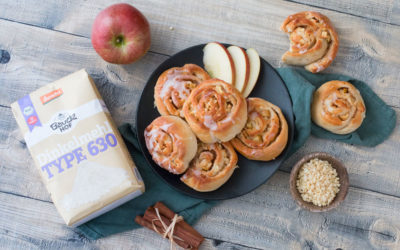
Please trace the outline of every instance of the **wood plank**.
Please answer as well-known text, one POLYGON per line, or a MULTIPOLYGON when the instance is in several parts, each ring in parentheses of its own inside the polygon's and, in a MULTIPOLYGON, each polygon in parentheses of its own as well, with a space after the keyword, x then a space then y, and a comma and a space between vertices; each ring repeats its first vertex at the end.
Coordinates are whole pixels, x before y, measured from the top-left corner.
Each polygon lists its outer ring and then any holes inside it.
MULTIPOLYGON (((146 79, 165 56, 150 53, 138 63, 122 67, 104 63, 91 48, 89 37, 91 24, 98 11, 111 3, 110 1, 67 1, 59 7, 49 1, 34 6, 30 1, 20 0, 0 8, 0 17, 45 28, 37 28, 8 21, 0 20, 0 33, 11 36, 0 36, 0 48, 10 52, 11 58, 9 63, 0 65, 0 105, 6 106, 12 101, 38 87, 87 65, 95 79, 117 123, 134 122, 136 102, 146 79), (44 29, 54 29, 62 32, 53 32, 44 29), (78 34, 72 36, 63 32, 78 34)), ((236 199, 223 202, 200 220, 196 227, 210 239, 219 239, 207 241, 210 247, 241 247, 233 244, 238 244, 261 248, 284 246, 296 248, 383 248, 394 249, 399 248, 399 217, 394 215, 399 208, 398 198, 355 188, 351 188, 348 198, 338 210, 322 214, 311 214, 297 208, 288 194, 288 177, 286 173, 279 172, 269 182, 250 194, 236 199)), ((198 3, 152 1, 133 3, 147 15, 152 25, 153 44, 151 50, 158 53, 172 54, 188 46, 212 40, 234 43, 246 47, 255 46, 267 60, 279 67, 279 57, 287 47, 287 39, 278 29, 281 21, 289 14, 303 9, 304 5, 274 1, 262 3, 238 1, 230 2, 203 1, 198 3)), ((23 201, 28 199, 5 194, 0 203, 0 245, 39 246, 54 248, 76 246, 71 243, 63 243, 68 237, 81 248, 114 247, 129 246, 135 243, 134 239, 151 241, 147 248, 166 248, 169 244, 158 240, 150 232, 121 234, 86 245, 85 240, 63 228, 61 220, 54 209, 33 165, 14 121, 5 116, 0 121, 0 135, 9 135, 5 142, 0 140, 0 191, 8 192, 41 200, 23 201), (57 236, 46 242, 44 237, 48 232, 57 236), (39 240, 33 243, 23 235, 39 240), (48 224, 41 224, 44 219, 48 224)), ((400 46, 396 40, 400 35, 398 27, 332 11, 321 10, 329 16, 338 28, 342 43, 338 57, 329 72, 345 72, 368 82, 381 97, 392 106, 400 107, 398 77, 400 46)), ((288 171, 292 164, 306 152, 323 150, 340 157, 349 167, 351 185, 398 196, 400 171, 395 165, 398 158, 394 151, 400 144, 400 132, 397 127, 395 132, 388 141, 374 149, 350 146, 335 142, 311 138, 303 149, 285 163, 283 170, 288 171)), ((2 107, 0 113, 10 116, 9 109, 2 107)), ((400 113, 400 109, 396 108, 397 118, 400 113)))
POLYGON ((231 240, 239 237, 243 243, 262 248, 268 248, 283 249, 296 248, 327 249, 367 249, 384 247, 390 249, 395 249, 399 247, 399 218, 394 218, 393 213, 400 200, 395 198, 354 188, 350 188, 347 198, 339 208, 330 212, 322 213, 311 213, 297 207, 290 196, 288 184, 289 175, 279 172, 266 184, 249 194, 236 199, 225 201, 204 217, 205 221, 211 224, 199 223, 198 227, 200 231, 207 228, 207 236, 219 238, 225 240, 231 240))
POLYGON ((386 0, 379 1, 375 0, 339 0, 335 1, 313 0, 287 0, 290 2, 294 2, 320 8, 332 10, 343 13, 354 15, 362 18, 366 18, 382 22, 391 24, 400 25, 400 17, 399 19, 400 11, 400 4, 398 1, 386 0))
POLYGON ((10 139, 9 134, 10 131, 15 128, 15 124, 14 119, 10 110, 8 107, 4 107, 0 106, 0 127, 1 125, 0 134, 0 142, 4 142, 0 144, 0 150, 4 150, 4 149, 8 148, 7 142, 10 139))
MULTIPOLYGON (((398 160, 398 153, 393 149, 400 148, 400 134, 398 128, 386 142, 374 148, 362 147, 358 147, 338 142, 310 137, 304 147, 283 163, 280 169, 285 172, 289 172, 293 165, 304 155, 311 152, 321 151, 330 153, 342 161, 347 168, 349 175, 351 186, 372 190, 382 193, 395 196, 400 197, 400 168, 396 164, 398 160)), ((38 199, 50 201, 49 196, 44 186, 41 182, 38 171, 34 165, 17 127, 14 125, 11 131, 3 132, 10 135, 6 143, 0 143, 0 147, 7 147, 3 150, 0 150, 0 176, 7 176, 7 178, 0 178, 0 191, 13 193, 38 199)), ((400 109, 396 109, 397 119, 397 123, 399 123, 400 115, 400 109)), ((4 130, 0 121, 0 133, 4 130)))
MULTIPOLYGON (((169 249, 169 241, 159 236, 155 233, 147 229, 143 228, 132 231, 122 233, 94 241, 89 240, 76 229, 70 228, 65 225, 52 203, 45 202, 3 193, 0 192, 0 245, 2 249, 95 249, 99 248, 104 249, 169 249)), ((206 239, 202 245, 201 249, 215 249, 220 248, 239 249, 253 249, 233 243, 210 239, 206 239)))
POLYGON ((400 147, 400 131, 398 126, 400 123, 400 108, 395 108, 397 120, 396 127, 390 137, 383 143, 375 147, 366 147, 350 145, 345 143, 337 142, 332 140, 322 139, 311 136, 303 147, 291 157, 285 161, 280 169, 286 172, 290 172, 292 166, 306 154, 313 152, 327 152, 341 160, 346 167, 349 174, 349 180, 351 186, 379 192, 400 197, 400 191, 400 168, 398 150, 400 147))
MULTIPOLYGON (((247 195, 235 199, 223 201, 200 219, 195 228, 207 238, 218 239, 219 241, 207 240, 204 249, 215 248, 235 247, 236 244, 262 249, 272 248, 279 249, 319 248, 338 249, 367 249, 376 248, 395 249, 400 247, 400 220, 399 216, 393 216, 393 212, 400 210, 400 199, 355 188, 350 188, 348 197, 338 209, 324 213, 312 213, 301 209, 295 204, 290 195, 288 186, 289 174, 279 172, 266 184, 247 195)), ((140 229, 119 234, 96 241, 90 241, 84 238, 73 230, 65 226, 51 203, 34 200, 0 193, 0 241, 12 245, 14 240, 20 246, 34 244, 41 248, 76 247, 89 248, 98 247, 107 248, 134 247, 164 249, 168 248, 168 242, 146 229, 140 229)))
POLYGON ((7 50, 12 57, 7 64, 0 64, 0 106, 8 106, 23 96, 42 86, 85 67, 94 79, 106 103, 117 122, 126 121, 134 122, 137 101, 146 80, 159 64, 168 57, 162 55, 151 53, 146 54, 139 62, 126 66, 121 66, 105 63, 93 50, 89 39, 56 32, 49 30, 32 27, 8 21, 0 20, 0 29, 3 34, 13 34, 11 38, 6 36, 0 36, 1 47, 7 50))
MULTIPOLYGON (((90 48, 90 43, 89 39, 6 21, 0 19, 0 31, 6 34, 13 33, 13 39, 0 38, 0 44, 7 44, 12 56, 10 62, 1 70, 0 77, 0 104, 8 104, 33 90, 80 68, 87 67, 89 72, 94 78, 117 124, 128 122, 135 122, 136 107, 141 90, 152 71, 167 57, 149 52, 143 59, 136 63, 128 66, 118 66, 105 63, 90 48), (50 41, 43 52, 43 45, 46 41, 50 41)), ((399 148, 399 130, 397 129, 388 141, 376 148, 369 148, 357 147, 325 140, 311 138, 305 147, 283 165, 283 169, 288 171, 296 160, 301 157, 304 153, 312 151, 325 151, 340 157, 349 168, 351 174, 351 183, 358 187, 365 188, 392 195, 400 196, 400 191, 398 179, 400 175, 400 169, 394 166, 397 156, 393 149, 399 148)), ((11 135, 7 139, 0 142, 1 147, 7 147, 7 150, 0 151, 0 156, 7 160, 7 164, 2 167, 2 175, 15 177, 0 179, 0 190, 11 192, 40 199, 46 199, 47 195, 42 186, 35 181, 38 175, 32 163, 9 109, 4 108, 3 113, 4 120, 0 117, 0 135, 11 135), (26 188, 20 188, 18 180, 31 180, 26 188), (17 157, 22 154, 26 157, 17 157)), ((398 103, 400 99, 396 96, 400 93, 393 90, 388 92, 398 103)))
MULTIPOLYGON (((145 14, 151 24, 152 34, 152 42, 151 51, 171 55, 185 48, 196 44, 217 41, 235 44, 245 47, 254 47, 259 51, 260 55, 276 67, 284 66, 280 61, 281 55, 287 50, 288 40, 285 34, 279 30, 281 22, 290 14, 304 10, 304 5, 290 2, 274 1, 263 2, 257 1, 236 1, 232 2, 205 0, 200 2, 189 2, 182 0, 168 1, 155 0, 143 2, 139 1, 132 3, 145 14)), ((400 87, 396 80, 400 77, 400 45, 397 41, 400 36, 400 27, 363 18, 314 7, 308 9, 320 11, 325 14, 331 19, 338 31, 341 43, 338 55, 333 64, 326 72, 340 72, 365 81, 390 105, 400 107, 399 97, 400 87)), ((102 0, 98 1, 91 0, 83 2, 76 0, 64 2, 61 6, 54 2, 47 0, 38 6, 33 1, 24 0, 15 3, 10 1, 0 12, 0 18, 29 24, 49 29, 70 33, 89 38, 93 21, 99 11, 117 1, 102 0)), ((50 48, 48 51, 47 46, 51 46, 51 40, 44 37, 40 46, 33 48, 40 60, 46 63, 46 57, 50 52, 57 53, 50 48)), ((0 42, 10 49, 16 45, 12 38, 4 37, 5 41, 0 42)), ((76 58, 77 52, 75 48, 64 55, 69 60, 76 58)), ((84 55, 88 56, 93 54, 90 43, 86 41, 84 55)), ((66 71, 67 67, 64 66, 57 71, 66 71)), ((22 36, 17 32, 11 32, 15 36, 22 36)))

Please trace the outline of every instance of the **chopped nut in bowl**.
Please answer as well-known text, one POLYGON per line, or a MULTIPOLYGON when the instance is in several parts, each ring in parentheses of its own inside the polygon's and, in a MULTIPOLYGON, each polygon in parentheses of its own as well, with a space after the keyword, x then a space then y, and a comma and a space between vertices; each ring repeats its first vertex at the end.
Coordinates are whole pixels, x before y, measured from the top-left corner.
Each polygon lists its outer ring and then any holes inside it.
POLYGON ((321 152, 314 153, 311 153, 303 157, 292 169, 290 177, 290 187, 291 193, 298 205, 312 212, 322 212, 327 211, 336 207, 344 200, 347 194, 349 183, 348 174, 346 169, 342 163, 329 154, 321 152))

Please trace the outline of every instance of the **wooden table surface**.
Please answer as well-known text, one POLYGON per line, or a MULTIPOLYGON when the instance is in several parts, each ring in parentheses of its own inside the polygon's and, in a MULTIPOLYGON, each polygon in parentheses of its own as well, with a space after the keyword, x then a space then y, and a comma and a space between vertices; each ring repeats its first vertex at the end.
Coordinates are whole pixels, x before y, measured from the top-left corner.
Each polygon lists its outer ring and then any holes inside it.
MULTIPOLYGON (((190 46, 211 41, 216 41, 256 48, 262 57, 276 67, 283 66, 279 59, 288 47, 287 35, 279 30, 280 24, 290 14, 306 10, 317 10, 328 16, 337 29, 341 42, 337 58, 326 71, 350 75, 366 82, 400 116, 400 1, 384 0, 339 0, 326 2, 322 0, 266 1, 216 1, 212 0, 190 1, 129 1, 145 14, 151 25, 152 41, 151 50, 139 61, 126 67, 105 63, 93 50, 90 40, 91 26, 96 15, 115 0, 74 0, 62 1, 2 0, 0 4, 0 248, 7 249, 71 249, 75 248, 92 249, 169 249, 169 242, 147 229, 130 231, 95 241, 89 240, 77 231, 64 225, 39 177, 10 109, 10 103, 46 84, 85 67, 93 77, 117 124, 135 121, 135 111, 142 88, 153 70, 171 55, 190 46)), ((266 183, 254 191, 239 198, 223 201, 203 216, 195 226, 206 238, 203 249, 338 249, 400 249, 400 133, 397 120, 395 131, 385 142, 374 148, 360 147, 311 137, 301 149, 284 163, 278 172, 266 183), (314 151, 325 151, 341 159, 348 169, 351 187, 344 203, 334 211, 323 213, 311 213, 299 208, 292 199, 289 190, 289 172, 294 163, 305 154, 314 151)))

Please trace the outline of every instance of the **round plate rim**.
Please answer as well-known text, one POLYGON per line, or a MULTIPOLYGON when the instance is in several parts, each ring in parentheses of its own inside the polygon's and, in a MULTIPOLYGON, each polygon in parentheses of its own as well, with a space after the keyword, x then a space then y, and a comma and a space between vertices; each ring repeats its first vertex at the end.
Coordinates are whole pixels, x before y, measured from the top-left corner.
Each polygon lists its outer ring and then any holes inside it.
MULTIPOLYGON (((260 56, 260 60, 267 65, 274 71, 281 81, 289 97, 290 104, 292 112, 291 113, 291 118, 292 124, 289 125, 289 132, 290 132, 287 144, 285 150, 284 154, 282 156, 283 158, 280 164, 273 170, 271 175, 259 184, 248 190, 244 192, 239 195, 235 194, 227 195, 223 198, 205 197, 203 196, 209 192, 199 192, 194 190, 196 193, 189 193, 171 184, 159 173, 155 170, 150 161, 145 154, 146 149, 139 138, 139 134, 137 133, 138 144, 140 148, 141 152, 147 163, 153 172, 159 177, 170 187, 179 192, 194 198, 206 200, 226 200, 242 196, 251 192, 267 182, 277 172, 281 165, 285 160, 288 154, 294 139, 294 133, 295 119, 293 109, 293 103, 288 89, 284 81, 280 75, 274 67, 270 63, 260 56)), ((207 44, 199 44, 187 48, 177 52, 172 55, 158 65, 156 69, 151 73, 146 82, 141 92, 136 112, 136 120, 135 124, 137 130, 139 123, 139 107, 143 97, 144 91, 152 78, 159 70, 167 60, 175 57, 181 53, 194 49, 198 47, 203 47, 207 44)), ((232 44, 220 43, 226 47, 228 47, 232 44)))

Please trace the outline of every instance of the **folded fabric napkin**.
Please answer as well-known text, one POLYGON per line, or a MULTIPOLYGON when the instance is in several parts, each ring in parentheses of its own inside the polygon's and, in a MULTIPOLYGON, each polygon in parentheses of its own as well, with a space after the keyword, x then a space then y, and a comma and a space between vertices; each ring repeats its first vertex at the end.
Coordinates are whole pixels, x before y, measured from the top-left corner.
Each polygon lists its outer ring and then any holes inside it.
POLYGON ((146 209, 150 206, 154 205, 157 201, 161 201, 172 210, 182 216, 187 223, 192 224, 205 212, 214 205, 218 203, 214 201, 205 201, 187 196, 175 190, 169 186, 157 175, 150 168, 141 152, 137 138, 136 130, 131 124, 125 124, 119 127, 120 132, 124 138, 128 148, 143 179, 146 189, 144 194, 122 205, 117 208, 78 227, 78 230, 91 239, 96 239, 117 233, 141 227, 133 221, 137 215, 143 215, 146 209))
POLYGON ((354 145, 359 145, 371 147, 375 146, 379 144, 389 137, 396 124, 396 116, 395 111, 381 100, 366 83, 355 79, 351 77, 339 74, 314 74, 302 69, 296 68, 277 68, 278 72, 286 84, 292 99, 294 115, 295 115, 295 129, 294 140, 289 155, 293 154, 296 151, 303 145, 311 133, 315 136, 322 138, 335 140, 354 145), (350 82, 359 90, 366 106, 366 116, 362 124, 357 130, 352 133, 344 135, 334 134, 312 123, 310 110, 311 106, 313 92, 323 84, 332 80, 338 80, 350 82))
MULTIPOLYGON (((336 140, 351 144, 370 146, 374 146, 385 140, 395 127, 396 119, 394 110, 388 106, 363 82, 350 77, 337 74, 313 74, 302 69, 284 68, 279 68, 278 71, 287 86, 292 99, 295 121, 295 130, 294 141, 288 156, 293 153, 304 144, 311 133, 318 137, 336 140), (364 100, 366 107, 366 116, 360 128, 351 134, 343 135, 336 135, 317 126, 311 122, 310 107, 314 90, 324 83, 331 80, 337 80, 348 81, 358 88, 364 100)), ((129 150, 143 178, 147 191, 142 195, 99 217, 77 228, 90 239, 96 239, 113 234, 137 228, 140 226, 133 221, 136 216, 144 214, 146 208, 160 200, 174 211, 182 215, 189 224, 193 224, 203 213, 217 203, 216 201, 205 201, 184 195, 168 186, 158 175, 154 174, 144 159, 139 147, 135 128, 128 124, 124 124, 119 129, 127 144, 129 150)))

